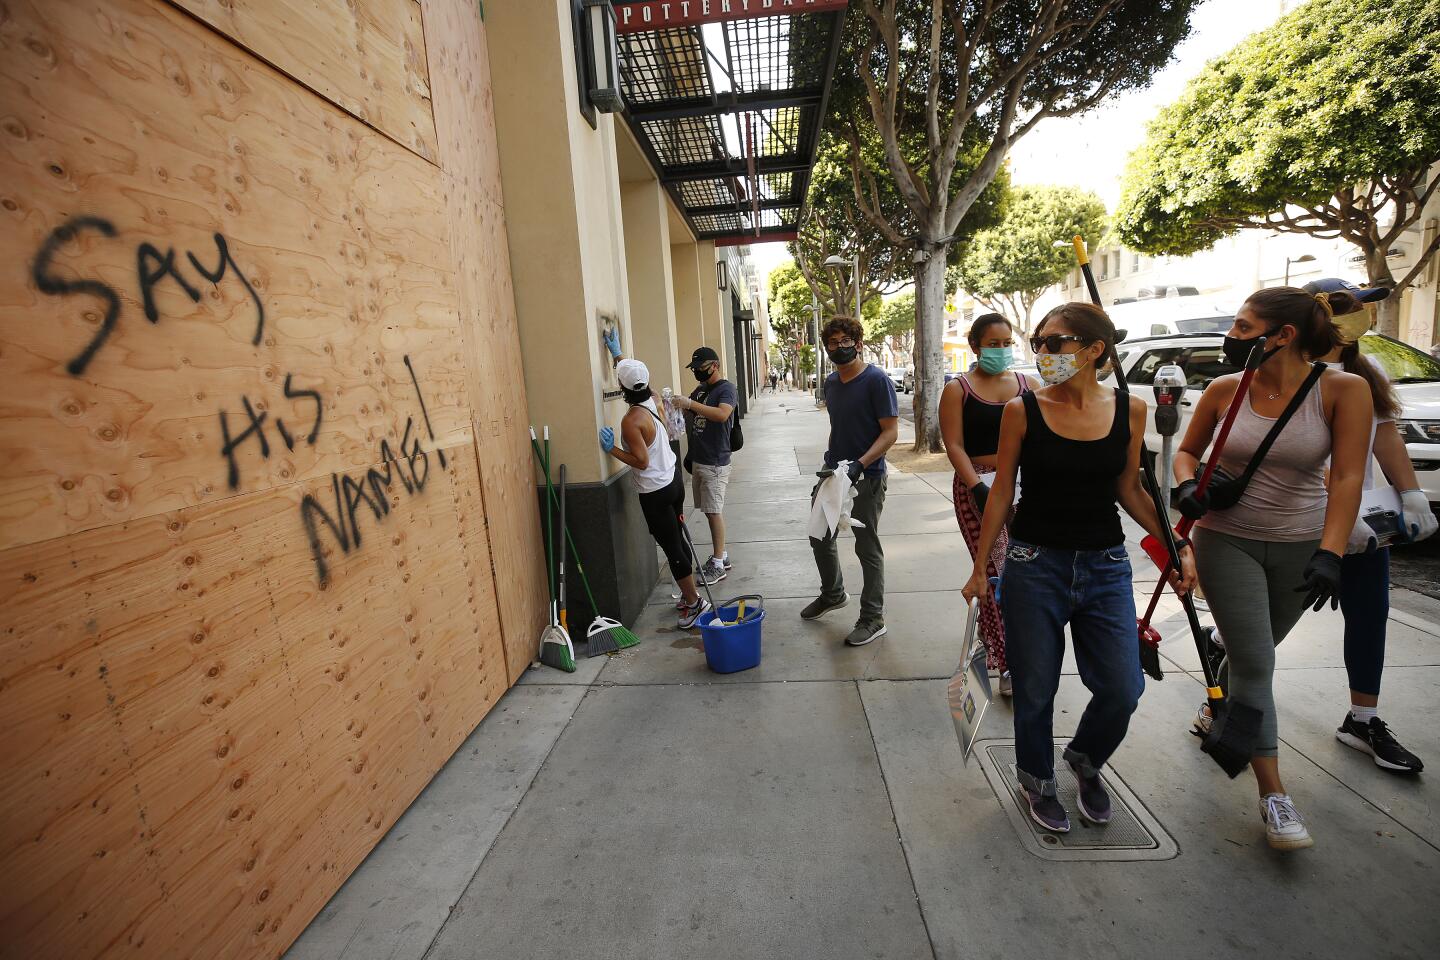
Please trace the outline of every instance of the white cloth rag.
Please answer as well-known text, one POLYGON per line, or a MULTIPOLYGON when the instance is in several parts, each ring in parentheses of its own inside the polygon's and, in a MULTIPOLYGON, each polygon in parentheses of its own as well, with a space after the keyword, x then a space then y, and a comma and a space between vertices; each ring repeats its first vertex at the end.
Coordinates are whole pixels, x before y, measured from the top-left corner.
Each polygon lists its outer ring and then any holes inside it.
POLYGON ((854 498, 855 488, 850 482, 847 471, 850 461, 842 461, 836 467, 833 474, 823 479, 817 489, 813 502, 807 529, 808 536, 822 541, 841 529, 865 526, 863 522, 851 519, 850 512, 854 498))

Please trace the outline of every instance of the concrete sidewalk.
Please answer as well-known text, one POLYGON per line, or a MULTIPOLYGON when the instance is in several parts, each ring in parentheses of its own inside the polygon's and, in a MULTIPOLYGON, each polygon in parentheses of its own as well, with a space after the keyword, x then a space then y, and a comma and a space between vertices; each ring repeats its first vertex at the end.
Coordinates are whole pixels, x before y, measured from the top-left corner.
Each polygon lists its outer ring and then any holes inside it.
MULTIPOLYGON (((803 525, 828 420, 804 393, 762 398, 748 419, 727 506, 732 574, 714 589, 718 598, 757 591, 767 598, 762 665, 724 677, 707 671, 697 634, 676 629, 669 581, 660 583, 635 628, 644 643, 615 657, 582 660, 576 674, 536 668, 508 693, 292 948, 290 958, 625 958, 975 958, 1041 952, 1074 957, 1416 957, 1433 953, 1440 933, 1440 795, 1433 779, 1392 777, 1332 737, 1347 705, 1339 614, 1308 614, 1281 648, 1277 685, 1285 781, 1317 840, 1312 850, 1281 855, 1265 846, 1250 775, 1229 781, 1186 732, 1203 692, 1188 631, 1173 600, 1161 609, 1166 680, 1151 682, 1108 776, 1132 811, 1103 830, 1076 825, 1065 842, 1046 844, 1018 823, 1007 762, 1008 703, 992 705, 976 757, 963 766, 945 700, 945 683, 955 667, 969 559, 949 502, 950 474, 892 474, 881 527, 887 559, 887 637, 858 650, 841 645, 858 612, 859 569, 849 543, 840 546, 852 605, 814 623, 797 618, 819 587, 803 525)), ((1431 764, 1440 764, 1440 734, 1432 719, 1440 694, 1440 601, 1396 590, 1381 711, 1404 743, 1431 764)), ((1087 696, 1070 662, 1056 707, 1056 737, 1070 733, 1087 696)), ((1139 594, 1156 573, 1131 544, 1139 594)), ((697 543, 710 540, 702 515, 690 519, 697 543)))

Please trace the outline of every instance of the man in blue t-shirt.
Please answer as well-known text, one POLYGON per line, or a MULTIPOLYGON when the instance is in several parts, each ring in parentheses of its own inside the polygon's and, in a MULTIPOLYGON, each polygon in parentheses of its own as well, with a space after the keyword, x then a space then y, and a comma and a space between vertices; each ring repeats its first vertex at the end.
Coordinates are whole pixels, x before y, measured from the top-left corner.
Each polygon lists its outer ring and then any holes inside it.
MULTIPOLYGON (((836 370, 825 379, 824 395, 831 428, 824 466, 832 471, 841 461, 849 461, 848 472, 856 491, 850 515, 865 526, 854 528, 855 548, 863 573, 860 618, 844 642, 852 646, 864 645, 885 634, 884 611, 884 557, 877 530, 886 492, 886 453, 898 437, 898 403, 893 383, 884 371, 862 360, 863 328, 855 319, 837 316, 827 323, 822 333, 822 342, 836 370)), ((810 538, 821 580, 821 594, 801 612, 802 619, 813 619, 848 603, 839 561, 835 533, 823 540, 810 538)))
POLYGON ((731 442, 734 412, 739 401, 735 385, 720 376, 719 355, 711 348, 702 346, 696 349, 687 365, 700 384, 688 397, 674 397, 675 406, 685 411, 690 442, 688 466, 692 474, 693 497, 696 506, 706 515, 712 538, 712 555, 700 570, 707 584, 712 584, 724 579, 732 567, 726 550, 723 511, 731 468, 731 442))

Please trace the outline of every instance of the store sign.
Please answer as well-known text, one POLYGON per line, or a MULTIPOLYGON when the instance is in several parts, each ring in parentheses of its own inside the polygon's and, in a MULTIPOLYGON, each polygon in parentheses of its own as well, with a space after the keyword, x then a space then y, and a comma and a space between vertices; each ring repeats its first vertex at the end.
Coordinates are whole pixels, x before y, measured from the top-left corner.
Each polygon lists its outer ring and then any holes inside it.
POLYGON ((848 0, 643 0, 643 2, 616 2, 617 32, 621 34, 686 26, 743 18, 844 11, 848 5, 848 0))

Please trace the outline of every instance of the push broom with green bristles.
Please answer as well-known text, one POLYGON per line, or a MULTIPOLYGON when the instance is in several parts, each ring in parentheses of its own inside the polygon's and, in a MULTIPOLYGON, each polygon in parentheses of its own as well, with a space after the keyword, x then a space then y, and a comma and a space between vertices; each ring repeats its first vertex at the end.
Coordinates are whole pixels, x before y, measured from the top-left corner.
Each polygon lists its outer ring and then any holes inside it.
MULTIPOLYGON (((568 541, 570 552, 574 555, 576 568, 592 611, 595 615, 587 631, 587 656, 591 657, 614 652, 638 645, 642 640, 618 621, 598 614, 598 607, 579 556, 579 552, 566 525, 562 528, 562 536, 568 541)), ((554 505, 558 497, 550 481, 549 452, 549 429, 547 425, 544 429, 545 447, 543 453, 533 427, 530 428, 532 450, 546 477, 546 484, 548 505, 554 505)))

